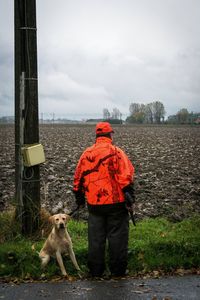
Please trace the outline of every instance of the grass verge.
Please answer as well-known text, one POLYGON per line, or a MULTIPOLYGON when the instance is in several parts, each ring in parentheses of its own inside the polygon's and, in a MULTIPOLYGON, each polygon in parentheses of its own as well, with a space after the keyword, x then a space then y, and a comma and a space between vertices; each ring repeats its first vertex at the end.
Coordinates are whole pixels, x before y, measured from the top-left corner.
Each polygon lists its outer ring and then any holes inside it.
MULTIPOLYGON (((131 275, 146 274, 153 271, 172 272, 176 269, 191 269, 200 267, 200 216, 198 215, 178 223, 172 223, 163 218, 148 219, 138 222, 136 228, 130 222, 128 267, 131 275)), ((22 237, 17 231, 17 227, 13 230, 13 224, 8 217, 7 213, 2 213, 0 217, 0 238, 1 242, 0 249, 0 277, 8 280, 14 278, 39 280, 44 279, 52 279, 56 276, 60 276, 60 270, 55 259, 52 258, 45 271, 41 269, 38 254, 43 244, 45 239, 34 240, 22 237)), ((83 272, 87 274, 87 223, 82 221, 79 222, 71 220, 68 225, 68 230, 72 239, 77 260, 83 272)), ((68 257, 64 257, 64 261, 67 271, 71 275, 76 277, 77 273, 68 257)))

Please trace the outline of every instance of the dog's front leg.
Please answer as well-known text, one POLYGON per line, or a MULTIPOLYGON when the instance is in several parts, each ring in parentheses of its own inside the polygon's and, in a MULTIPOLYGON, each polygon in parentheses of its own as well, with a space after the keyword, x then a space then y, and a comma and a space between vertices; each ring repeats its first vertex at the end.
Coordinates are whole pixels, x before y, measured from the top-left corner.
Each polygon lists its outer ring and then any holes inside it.
POLYGON ((63 276, 68 276, 68 273, 67 275, 66 270, 64 266, 62 256, 59 250, 58 252, 57 250, 56 255, 57 261, 59 265, 63 276))
POLYGON ((69 255, 71 259, 71 260, 73 263, 76 269, 76 270, 81 271, 76 259, 72 246, 71 248, 70 246, 69 251, 69 255))

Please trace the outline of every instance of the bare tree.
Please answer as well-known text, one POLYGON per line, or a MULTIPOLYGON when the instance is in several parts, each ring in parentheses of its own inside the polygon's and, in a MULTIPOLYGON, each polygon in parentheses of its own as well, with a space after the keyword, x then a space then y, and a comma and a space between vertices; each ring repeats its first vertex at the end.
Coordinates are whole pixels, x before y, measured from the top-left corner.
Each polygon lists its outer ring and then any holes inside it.
POLYGON ((164 105, 160 101, 156 101, 156 102, 149 103, 145 105, 146 104, 135 103, 131 103, 129 109, 130 113, 129 122, 136 123, 150 123, 152 124, 154 122, 159 124, 160 122, 161 124, 161 120, 164 121, 164 117, 165 113, 164 105))
POLYGON ((165 111, 163 103, 159 101, 156 101, 152 103, 153 105, 153 109, 154 119, 155 123, 160 124, 162 119, 163 122, 164 119, 165 111))
POLYGON ((151 123, 152 125, 153 121, 153 105, 154 104, 150 103, 146 105, 145 108, 145 119, 147 123, 151 123))
POLYGON ((186 108, 182 108, 181 110, 177 112, 177 117, 178 123, 183 124, 187 124, 189 120, 189 113, 187 109, 186 108))
POLYGON ((115 108, 113 108, 112 115, 112 119, 120 119, 120 117, 121 113, 120 113, 119 109, 115 108))
POLYGON ((110 113, 108 109, 106 108, 104 108, 103 111, 103 119, 106 120, 110 118, 110 113))
POLYGON ((134 114, 139 112, 140 110, 140 104, 138 103, 131 103, 129 109, 131 115, 135 115, 134 114))
POLYGON ((133 123, 143 123, 145 118, 145 106, 144 104, 136 103, 131 103, 129 109, 129 110, 131 114, 131 118, 133 123))

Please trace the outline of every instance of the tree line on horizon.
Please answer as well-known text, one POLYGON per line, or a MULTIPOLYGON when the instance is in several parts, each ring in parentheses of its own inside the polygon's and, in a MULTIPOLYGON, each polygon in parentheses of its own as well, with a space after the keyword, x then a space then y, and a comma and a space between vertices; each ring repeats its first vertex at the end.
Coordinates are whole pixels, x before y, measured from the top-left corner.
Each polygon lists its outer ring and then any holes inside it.
MULTIPOLYGON (((125 121, 126 123, 135 124, 192 124, 200 124, 200 113, 193 113, 192 111, 190 114, 186 108, 182 108, 174 115, 169 116, 167 120, 165 120, 166 111, 163 103, 159 101, 155 101, 147 104, 139 103, 134 102, 130 104, 129 109, 130 114, 125 121)), ((106 120, 112 123, 122 123, 122 113, 115 107, 111 113, 107 108, 103 108, 103 120, 106 120)))
POLYGON ((130 115, 126 120, 127 123, 135 123, 142 124, 147 123, 152 124, 154 123, 159 124, 164 122, 164 117, 166 113, 165 108, 162 102, 158 101, 157 101, 146 104, 136 103, 131 103, 129 107, 130 115))
MULTIPOLYGON (((163 103, 159 101, 157 101, 150 103, 146 104, 136 103, 131 103, 129 107, 129 109, 130 115, 125 119, 126 123, 132 123, 141 124, 148 123, 152 124, 155 123, 159 124, 164 122, 165 110, 163 103)), ((111 121, 113 123, 114 120, 121 120, 122 122, 122 113, 116 108, 115 107, 111 113, 107 108, 103 108, 103 119, 111 121)))
MULTIPOLYGON (((84 121, 89 122, 107 121, 113 124, 121 124, 125 121, 126 123, 133 124, 181 124, 185 125, 190 124, 200 124, 200 112, 190 112, 185 108, 181 108, 176 114, 168 116, 167 120, 164 119, 166 112, 163 103, 159 101, 157 101, 146 104, 134 102, 130 104, 129 109, 129 116, 124 120, 122 120, 122 114, 119 109, 115 107, 111 112, 106 108, 103 109, 103 118, 97 119, 89 119, 84 121)), ((60 123, 79 122, 75 121, 63 118, 63 119, 57 118, 53 118, 55 119, 50 119, 44 120, 44 123, 60 123)), ((0 117, 0 124, 11 124, 15 122, 15 118, 12 116, 0 117)), ((43 120, 40 120, 41 125, 43 122, 43 120)))
POLYGON ((174 115, 169 116, 168 119, 167 123, 170 124, 184 124, 182 125, 191 124, 200 124, 200 112, 196 113, 192 112, 187 112, 189 111, 185 108, 182 108, 174 115))

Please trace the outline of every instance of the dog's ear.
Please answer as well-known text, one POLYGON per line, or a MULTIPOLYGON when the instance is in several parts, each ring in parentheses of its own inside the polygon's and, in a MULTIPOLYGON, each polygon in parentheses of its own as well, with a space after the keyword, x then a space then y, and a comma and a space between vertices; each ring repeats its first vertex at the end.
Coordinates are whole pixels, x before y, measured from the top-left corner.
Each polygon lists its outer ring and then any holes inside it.
POLYGON ((69 215, 65 214, 66 220, 67 223, 71 218, 69 215))
POLYGON ((54 216, 50 216, 49 219, 49 221, 52 225, 54 222, 54 216))

